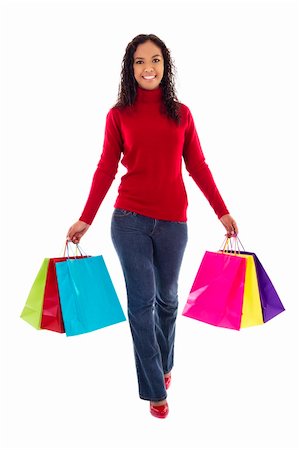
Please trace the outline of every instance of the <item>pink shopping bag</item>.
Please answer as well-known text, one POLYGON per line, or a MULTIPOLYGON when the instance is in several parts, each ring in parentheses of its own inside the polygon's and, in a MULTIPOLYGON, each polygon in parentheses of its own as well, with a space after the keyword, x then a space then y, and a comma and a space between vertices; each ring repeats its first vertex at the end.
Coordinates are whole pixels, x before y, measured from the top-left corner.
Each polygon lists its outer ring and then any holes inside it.
POLYGON ((231 254, 206 251, 202 260, 190 292, 187 301, 181 315, 191 318, 219 327, 240 330, 244 289, 246 268, 246 259, 231 254))

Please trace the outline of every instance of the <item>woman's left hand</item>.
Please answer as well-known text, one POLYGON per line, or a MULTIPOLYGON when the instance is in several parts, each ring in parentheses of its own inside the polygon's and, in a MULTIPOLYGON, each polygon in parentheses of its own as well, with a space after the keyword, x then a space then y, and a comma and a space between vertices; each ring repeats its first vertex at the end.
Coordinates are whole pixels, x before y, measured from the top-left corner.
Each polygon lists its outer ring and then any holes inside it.
POLYGON ((235 221, 230 214, 226 214, 221 217, 220 220, 226 229, 227 233, 226 235, 227 237, 236 236, 238 233, 238 229, 237 225, 235 221))

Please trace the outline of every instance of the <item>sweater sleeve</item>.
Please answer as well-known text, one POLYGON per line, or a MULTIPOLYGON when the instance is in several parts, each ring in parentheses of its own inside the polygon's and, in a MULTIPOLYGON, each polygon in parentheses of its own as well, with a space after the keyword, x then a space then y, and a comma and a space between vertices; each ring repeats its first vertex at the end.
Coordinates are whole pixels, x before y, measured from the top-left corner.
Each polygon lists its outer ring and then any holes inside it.
POLYGON ((219 192, 214 180, 211 172, 206 162, 201 146, 192 115, 188 107, 188 117, 183 150, 183 156, 187 170, 197 185, 199 187, 214 210, 219 220, 223 215, 230 214, 219 192))
POLYGON ((112 183, 116 175, 118 169, 118 165, 123 148, 123 142, 119 124, 117 111, 115 108, 111 108, 106 115, 106 122, 104 136, 103 150, 95 172, 93 178, 89 194, 84 208, 79 220, 91 224, 100 206, 112 183))

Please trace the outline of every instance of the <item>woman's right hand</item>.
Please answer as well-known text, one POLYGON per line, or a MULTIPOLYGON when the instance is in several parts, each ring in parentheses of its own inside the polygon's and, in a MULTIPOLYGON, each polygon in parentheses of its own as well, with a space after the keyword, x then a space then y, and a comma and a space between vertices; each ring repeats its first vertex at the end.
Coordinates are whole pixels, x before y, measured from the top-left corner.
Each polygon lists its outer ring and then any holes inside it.
POLYGON ((67 236, 67 240, 71 240, 74 244, 78 244, 83 235, 84 235, 90 226, 90 225, 82 221, 79 220, 73 224, 68 231, 67 236))

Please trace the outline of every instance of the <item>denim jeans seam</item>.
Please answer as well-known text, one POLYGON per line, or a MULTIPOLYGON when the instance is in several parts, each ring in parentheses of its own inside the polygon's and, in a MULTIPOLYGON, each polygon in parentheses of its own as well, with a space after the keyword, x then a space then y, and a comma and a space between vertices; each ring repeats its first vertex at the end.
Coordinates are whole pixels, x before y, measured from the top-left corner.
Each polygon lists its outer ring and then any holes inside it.
POLYGON ((134 216, 137 214, 132 211, 127 210, 119 208, 115 208, 114 213, 113 211, 113 216, 116 217, 121 217, 134 216))

